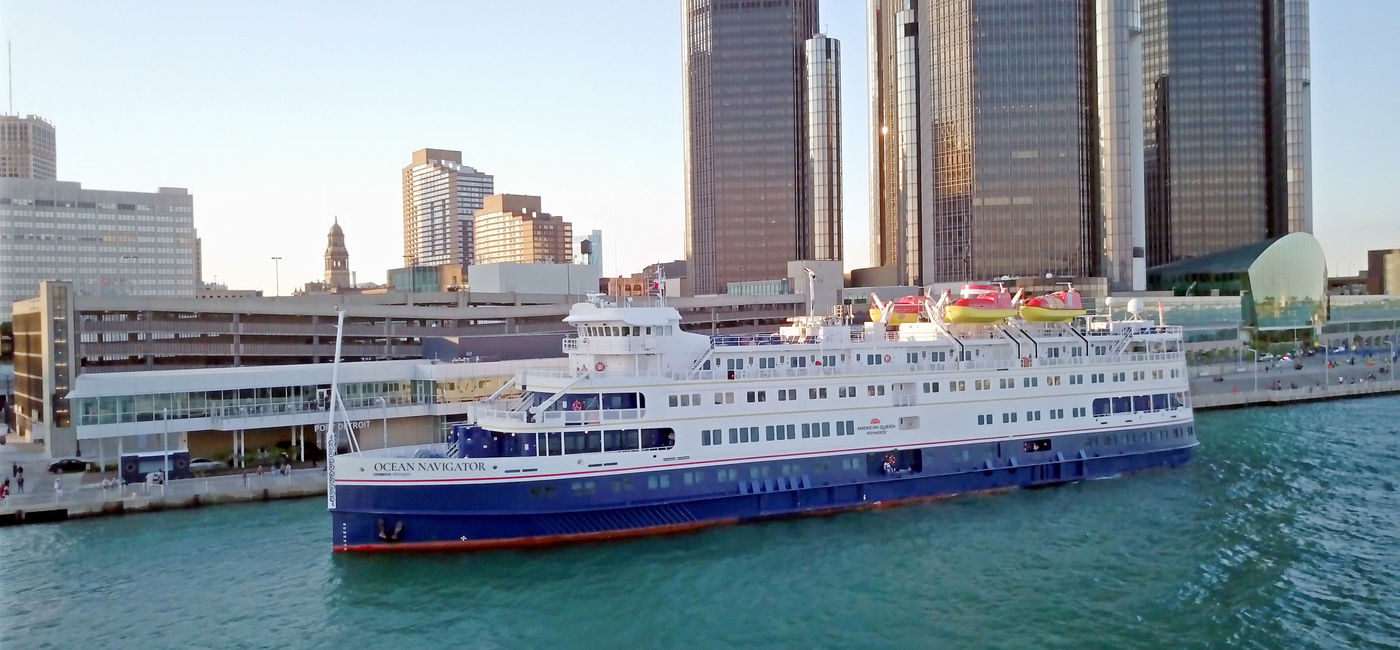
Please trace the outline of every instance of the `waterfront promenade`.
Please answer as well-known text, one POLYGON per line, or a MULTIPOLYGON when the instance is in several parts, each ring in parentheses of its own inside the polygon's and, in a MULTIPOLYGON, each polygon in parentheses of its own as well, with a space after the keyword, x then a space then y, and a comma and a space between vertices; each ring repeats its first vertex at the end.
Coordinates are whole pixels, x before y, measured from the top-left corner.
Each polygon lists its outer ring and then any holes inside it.
POLYGON ((1390 361, 1383 357, 1338 356, 1330 359, 1334 365, 1329 368, 1325 356, 1318 355, 1280 362, 1250 362, 1193 366, 1189 368, 1193 407, 1200 410, 1354 397, 1400 392, 1400 385, 1390 361))
POLYGON ((326 479, 323 467, 294 469, 288 476, 269 471, 260 477, 251 469, 246 475, 230 474, 169 481, 165 486, 140 483, 102 489, 103 472, 81 472, 58 475, 47 472, 49 460, 36 451, 34 445, 11 444, 0 447, 0 468, 11 481, 11 494, 0 506, 0 526, 57 521, 85 517, 197 507, 208 505, 306 497, 326 494, 326 479), (17 492, 17 481, 10 475, 13 462, 23 466, 26 481, 24 493, 17 492), (63 487, 61 496, 55 489, 55 478, 61 478, 63 487))

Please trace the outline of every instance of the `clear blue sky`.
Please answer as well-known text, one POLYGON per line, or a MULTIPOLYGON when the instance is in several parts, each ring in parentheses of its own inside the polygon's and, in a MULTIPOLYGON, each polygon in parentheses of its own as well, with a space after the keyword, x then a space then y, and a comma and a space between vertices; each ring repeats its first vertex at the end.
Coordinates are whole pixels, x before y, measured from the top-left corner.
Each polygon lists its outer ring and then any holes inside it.
MULTIPOLYGON (((680 20, 678 0, 617 0, 605 3, 452 1, 415 3, 254 1, 236 2, 0 0, 0 28, 13 43, 15 111, 43 115, 58 128, 59 176, 94 188, 152 191, 159 186, 187 186, 195 195, 195 222, 204 240, 205 279, 273 291, 273 255, 281 256, 281 292, 320 277, 326 230, 338 214, 359 280, 384 282, 384 270, 402 264, 400 170, 416 148, 461 149, 466 163, 495 175, 497 191, 542 195, 545 210, 566 216, 578 231, 605 230, 606 274, 630 273, 646 263, 681 257, 684 208, 680 97, 680 20)), ((1312 3, 1313 113, 1316 230, 1335 272, 1356 272, 1366 248, 1400 246, 1400 224, 1393 195, 1400 169, 1393 113, 1400 100, 1395 33, 1400 33, 1400 6, 1389 0, 1316 0, 1312 3)), ((825 0, 821 20, 828 34, 843 41, 847 267, 868 263, 865 21, 863 0, 825 0)))

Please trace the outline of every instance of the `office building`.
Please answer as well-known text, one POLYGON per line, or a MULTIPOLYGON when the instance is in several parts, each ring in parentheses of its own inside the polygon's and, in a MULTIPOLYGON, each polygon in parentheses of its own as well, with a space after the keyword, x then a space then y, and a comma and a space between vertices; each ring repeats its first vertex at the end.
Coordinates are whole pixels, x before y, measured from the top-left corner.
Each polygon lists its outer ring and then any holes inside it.
POLYGON ((462 164, 461 151, 422 149, 413 153, 411 163, 403 169, 404 231, 404 264, 408 266, 453 264, 463 268, 473 262, 473 213, 482 207, 483 198, 494 193, 494 177, 462 164))
POLYGON ((806 189, 806 87, 805 43, 819 31, 817 0, 792 0, 784 2, 733 2, 717 0, 682 0, 683 113, 686 180, 686 253, 696 294, 721 293, 730 282, 783 277, 787 261, 805 257, 806 189))
POLYGON ((327 247, 324 256, 324 283, 333 289, 346 288, 352 287, 353 282, 349 267, 349 255, 346 247, 344 233, 336 218, 328 234, 327 247))
POLYGON ((1142 0, 1146 183, 1147 187, 1148 264, 1154 266, 1229 249, 1294 232, 1311 232, 1310 104, 1308 0, 1142 0))
POLYGON ((840 41, 819 34, 807 40, 805 45, 806 91, 805 113, 807 142, 806 153, 806 222, 803 226, 805 245, 801 259, 830 260, 843 260, 842 231, 842 182, 840 88, 840 41))
POLYGON ((76 182, 0 178, 0 299, 0 321, 10 320, 12 302, 36 295, 41 280, 69 280, 75 295, 121 295, 194 297, 198 284, 192 196, 184 188, 162 188, 152 193, 84 189, 76 182))
POLYGON ((1099 197, 1099 135, 1096 111, 1094 4, 1092 0, 998 3, 981 0, 869 0, 869 26, 872 132, 872 254, 875 265, 896 267, 901 283, 918 284, 1008 275, 1099 275, 1102 255, 1102 210, 1099 197))
POLYGON ((1098 88, 1097 94, 1100 135, 1100 172, 1103 215, 1103 272, 1113 290, 1145 290, 1147 278, 1144 166, 1143 140, 1142 39, 1140 0, 1098 0, 1095 15, 1098 88))
POLYGON ((537 196, 504 194, 486 197, 482 208, 475 213, 476 265, 499 263, 566 263, 572 260, 573 226, 560 216, 541 212, 541 198, 537 196))
POLYGON ((0 178, 15 178, 53 181, 57 179, 56 168, 56 133, 52 124, 37 116, 0 115, 0 178))
MULTIPOLYGON (((434 293, 325 294, 272 298, 199 299, 140 296, 78 296, 71 282, 42 282, 35 297, 15 303, 15 418, 18 441, 44 442, 50 455, 73 455, 76 442, 67 397, 76 376, 95 373, 243 366, 330 363, 335 352, 337 311, 347 313, 340 351, 344 361, 423 359, 434 340, 453 339, 482 361, 536 358, 562 355, 561 338, 573 329, 562 321, 571 307, 563 288, 571 281, 573 294, 597 291, 598 279, 583 266, 576 265, 555 285, 544 287, 545 293, 526 293, 516 286, 501 293, 466 291, 434 293)), ((675 298, 668 303, 682 312, 683 327, 705 333, 742 333, 775 328, 802 310, 802 296, 711 296, 700 298, 675 298)), ((499 277, 510 279, 509 269, 499 277)))

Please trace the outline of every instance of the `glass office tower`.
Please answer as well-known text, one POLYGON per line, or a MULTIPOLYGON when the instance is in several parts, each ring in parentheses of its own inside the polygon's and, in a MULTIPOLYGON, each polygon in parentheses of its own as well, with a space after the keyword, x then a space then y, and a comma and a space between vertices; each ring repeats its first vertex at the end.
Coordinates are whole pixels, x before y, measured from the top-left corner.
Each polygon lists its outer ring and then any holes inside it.
POLYGON ((806 41, 805 60, 807 69, 805 118, 807 139, 805 176, 807 183, 805 202, 807 214, 801 238, 804 242, 803 259, 828 260, 843 260, 842 232, 841 141, 840 45, 838 40, 818 35, 806 41))
POLYGON ((1298 231, 1311 231, 1307 0, 1143 0, 1145 137, 1149 266, 1199 256, 1298 231))
POLYGON ((728 283, 786 277, 786 262, 805 256, 802 238, 807 182, 804 174, 806 77, 803 52, 805 42, 819 31, 817 0, 786 0, 782 2, 741 2, 710 0, 682 0, 684 141, 686 169, 686 254, 694 293, 724 293, 728 283))
POLYGON ((898 267, 902 281, 912 284, 985 278, 1003 275, 1100 275, 1102 211, 1098 198, 1099 154, 1095 68, 1094 3, 1090 0, 1045 0, 1038 2, 1009 2, 1002 0, 871 0, 869 6, 872 95, 872 251, 876 265, 898 267))

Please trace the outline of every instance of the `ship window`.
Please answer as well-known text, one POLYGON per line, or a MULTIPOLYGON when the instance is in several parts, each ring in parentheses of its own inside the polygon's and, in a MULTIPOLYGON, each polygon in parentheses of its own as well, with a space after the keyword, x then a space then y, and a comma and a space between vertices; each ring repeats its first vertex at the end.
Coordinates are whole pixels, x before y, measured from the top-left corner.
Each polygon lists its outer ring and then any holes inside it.
POLYGON ((765 440, 770 441, 774 441, 774 426, 768 424, 765 428, 765 440))
POLYGON ((796 434, 795 431, 795 425, 791 424, 786 425, 786 439, 791 440, 795 439, 796 434))
POLYGON ((836 424, 836 432, 837 436, 842 436, 846 434, 845 425, 845 421, 838 421, 836 424))
POLYGON ((601 452, 601 431, 578 431, 576 432, 564 432, 564 450, 566 454, 591 453, 601 452))
POLYGON ((1166 394, 1154 394, 1152 397, 1152 406, 1153 410, 1163 410, 1167 408, 1167 404, 1168 402, 1166 394))
POLYGON ((1095 416, 1103 416, 1111 413, 1111 409, 1110 400, 1107 398, 1098 398, 1093 401, 1093 411, 1095 416))
POLYGON ((1041 452, 1051 450, 1051 439, 1045 439, 1031 440, 1023 442, 1023 448, 1025 452, 1041 452))
POLYGON ((737 444, 739 441, 737 428, 729 428, 729 444, 737 444))
POLYGON ((703 446, 708 446, 711 444, 710 439, 710 430, 702 430, 700 431, 703 446))
POLYGON ((1133 397, 1133 406, 1135 411, 1144 412, 1152 410, 1151 405, 1151 395, 1138 395, 1133 397))
POLYGON ((726 469, 721 469, 717 471, 716 476, 718 481, 730 481, 737 480, 737 469, 731 468, 726 469))
POLYGON ((638 449, 639 443, 639 434, 637 430, 632 429, 630 430, 608 430, 604 432, 604 439, 603 443, 605 451, 633 451, 638 449))
POLYGON ((562 436, 561 432, 548 432, 541 437, 543 455, 556 456, 561 455, 563 449, 561 440, 562 436))
POLYGON ((881 396, 885 395, 885 387, 883 384, 876 387, 877 391, 877 395, 881 396))
POLYGON ((1128 413, 1132 411, 1131 396, 1119 396, 1112 398, 1113 404, 1113 413, 1128 413))
POLYGON ((669 406, 676 407, 680 405, 680 400, 679 396, 675 395, 671 395, 668 399, 669 406))
POLYGON ((821 422, 822 436, 825 437, 830 437, 831 433, 831 427, 829 422, 821 422))
POLYGON ((801 437, 805 439, 810 437, 810 424, 804 422, 801 426, 801 437))
POLYGON ((674 430, 670 428, 647 428, 640 431, 642 448, 647 449, 657 449, 670 448, 674 446, 675 438, 674 430))

